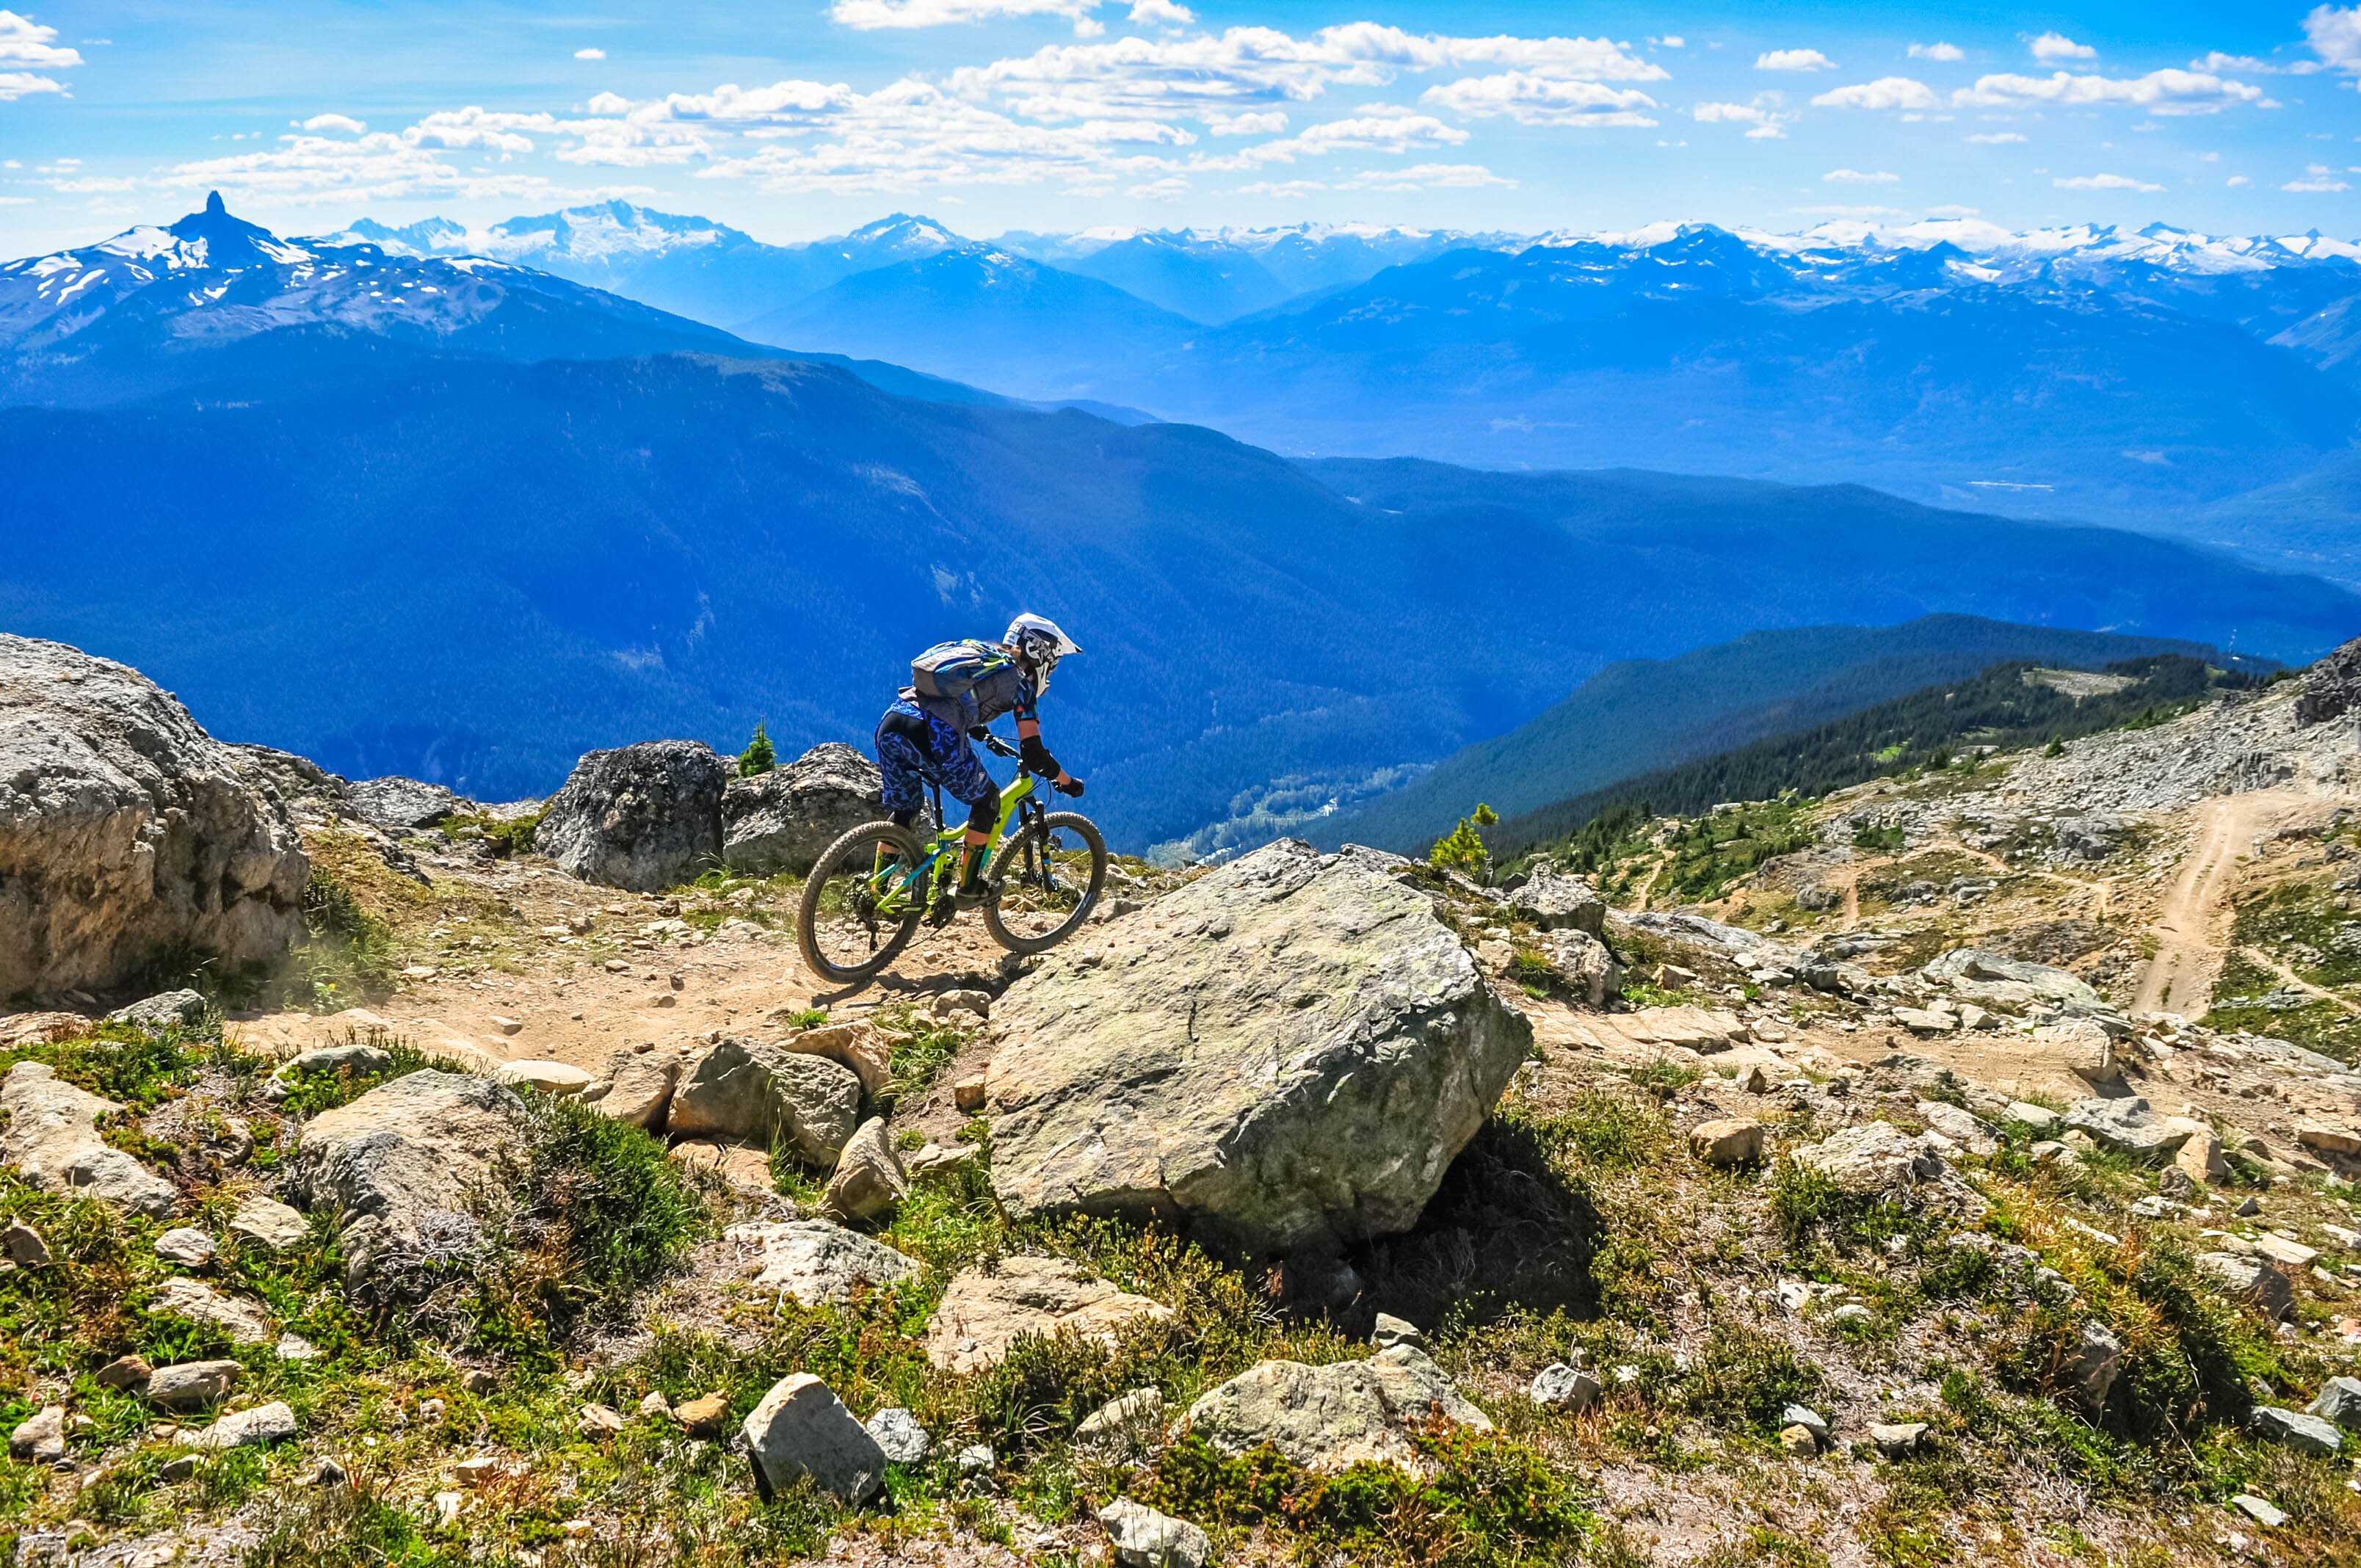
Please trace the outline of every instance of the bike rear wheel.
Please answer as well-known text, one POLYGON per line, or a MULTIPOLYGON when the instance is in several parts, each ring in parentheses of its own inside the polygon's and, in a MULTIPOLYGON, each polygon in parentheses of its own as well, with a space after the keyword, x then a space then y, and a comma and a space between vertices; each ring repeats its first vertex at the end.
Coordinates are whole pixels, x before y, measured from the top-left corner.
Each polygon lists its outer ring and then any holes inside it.
POLYGON ((1092 822, 1076 813, 1049 813, 1025 824, 1005 842, 992 873, 996 894, 985 903, 983 913, 989 932, 1005 948, 1017 954, 1036 954, 1056 945, 1078 929, 1094 907, 1104 887, 1108 855, 1101 833, 1092 822))
POLYGON ((849 985, 867 981, 884 970, 910 941, 926 909, 926 879, 909 880, 909 871, 922 862, 926 851, 915 834, 890 822, 878 821, 850 829, 820 854, 807 880, 798 911, 797 942, 806 964, 823 980, 849 985))

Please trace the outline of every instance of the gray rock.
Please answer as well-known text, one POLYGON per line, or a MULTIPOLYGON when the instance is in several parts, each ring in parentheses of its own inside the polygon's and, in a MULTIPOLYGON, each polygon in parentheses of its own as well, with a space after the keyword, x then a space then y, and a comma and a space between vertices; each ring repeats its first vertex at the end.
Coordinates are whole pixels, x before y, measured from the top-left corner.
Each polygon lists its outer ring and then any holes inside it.
POLYGON ((1079 1424, 1074 1437, 1076 1450, 1115 1461, 1128 1461, 1141 1457, 1160 1446, 1167 1404, 1160 1390, 1151 1387, 1131 1391, 1105 1404, 1079 1424))
POLYGON ((1944 1175, 1944 1161, 1915 1137, 1883 1121, 1843 1129, 1818 1144, 1795 1150, 1792 1157, 1797 1165, 1824 1177, 1840 1190, 1859 1195, 1894 1194, 1944 1175))
POLYGON ((517 1121, 523 1108, 512 1090, 486 1079, 424 1069, 379 1086, 308 1122, 287 1170, 287 1192, 308 1208, 334 1207, 346 1215, 346 1247, 348 1275, 356 1280, 381 1272, 390 1260, 421 1250, 442 1255, 466 1248, 467 1225, 452 1225, 452 1217, 467 1215, 498 1183, 500 1169, 522 1151, 517 1121))
POLYGON ((65 1457, 64 1407, 52 1404, 43 1409, 13 1429, 9 1436, 8 1450, 11 1459, 38 1464, 52 1464, 65 1457))
POLYGON ((242 1200, 228 1223, 229 1233, 243 1245, 268 1252, 280 1252, 300 1245, 309 1235, 309 1223, 301 1212, 261 1194, 252 1194, 242 1200))
POLYGON ((2252 1423, 2257 1436, 2305 1453, 2324 1456, 2334 1456, 2341 1449, 2342 1438, 2335 1426, 2322 1417, 2279 1407, 2257 1406, 2252 1413, 2252 1423))
POLYGON ((962 1478, 987 1477, 998 1464, 994 1450, 989 1444, 973 1444, 961 1449, 955 1457, 955 1464, 962 1478))
POLYGON ((1109 1537, 1117 1568, 1203 1568, 1211 1553, 1211 1542, 1203 1530, 1193 1524, 1175 1519, 1127 1498, 1118 1498, 1098 1510, 1096 1517, 1109 1537))
POLYGON ((807 873, 822 850, 850 828, 883 817, 882 779, 876 764, 859 750, 840 742, 826 742, 760 775, 730 778, 722 797, 723 861, 731 870, 755 875, 807 873))
POLYGON ((2121 1099, 2089 1098, 2076 1102, 2065 1117, 2069 1130, 2081 1131, 2099 1145, 2144 1162, 2160 1162, 2170 1158, 2196 1132, 2195 1124, 2179 1118, 2158 1117, 2145 1099, 2137 1096, 2121 1099))
POLYGON ((2237 1494, 2231 1498, 2231 1505, 2246 1515, 2256 1523, 2266 1528, 2275 1529, 2284 1525, 2287 1519, 2285 1513, 2264 1498, 2249 1494, 2237 1494))
POLYGON ((1407 1345, 1416 1348, 1424 1348, 1422 1334, 1416 1325, 1391 1314, 1378 1312, 1376 1317, 1371 1342, 1380 1350, 1393 1348, 1398 1345, 1407 1345))
POLYGON ((862 1095, 860 1078, 850 1069, 824 1057, 798 1053, 773 1044, 732 1036, 700 1050, 685 1063, 666 1116, 673 1135, 739 1141, 766 1146, 784 1140, 796 1157, 808 1165, 832 1168, 856 1125, 862 1095))
POLYGON ((883 1119, 874 1117, 858 1128, 844 1144, 834 1172, 823 1193, 823 1211, 831 1217, 856 1223, 892 1212, 908 1193, 909 1182, 883 1119))
POLYGON ((159 1236, 154 1245, 155 1255, 165 1261, 191 1268, 201 1268, 210 1264, 215 1255, 216 1248, 212 1237, 203 1231, 185 1226, 170 1229, 159 1236))
POLYGON ((290 1080, 311 1074, 331 1074, 348 1071, 357 1075, 379 1072, 390 1069, 393 1059, 389 1050, 358 1041, 305 1050, 283 1062, 275 1071, 276 1077, 290 1080))
POLYGON ((1624 970, 1600 938, 1586 931, 1570 929, 1543 932, 1535 944, 1563 984, 1589 1006, 1601 1006, 1609 993, 1620 991, 1624 970))
POLYGON ((108 1014, 109 1022, 127 1023, 150 1031, 194 1025, 203 1020, 208 1004, 201 993, 184 989, 152 995, 108 1014))
POLYGON ((601 1074, 582 1093, 582 1098, 608 1117, 652 1131, 662 1131, 684 1062, 679 1052, 669 1049, 637 1051, 627 1048, 612 1052, 601 1074))
POLYGON ((1817 1442, 1825 1443, 1830 1436, 1829 1424, 1826 1418, 1811 1408, 1791 1403, 1784 1409, 1777 1424, 1782 1428, 1801 1425, 1813 1435, 1817 1442))
MULTIPOLYGON (((169 1218, 177 1201, 176 1189, 131 1156, 106 1144, 95 1129, 97 1120, 121 1113, 125 1107, 60 1080, 47 1064, 20 1060, 0 1080, 0 1108, 7 1116, 0 1129, 0 1159, 41 1190, 96 1199, 152 1218, 169 1218)), ((8 919, 0 914, 0 928, 8 919)), ((8 639, 0 638, 1 652, 8 639)))
POLYGON ((2320 1394, 2306 1409, 2310 1414, 2325 1419, 2340 1426, 2361 1427, 2361 1380, 2351 1376, 2335 1376, 2326 1380, 2320 1394))
POLYGON ((1923 1101, 1915 1105, 1918 1116, 1927 1126, 1956 1143, 1971 1154, 1989 1157, 2000 1148, 2000 1140, 1996 1130, 1965 1109, 1944 1102, 1923 1101))
POLYGON ((2228 1296, 2255 1307, 2272 1321, 2285 1321, 2294 1310, 2293 1288, 2285 1275, 2272 1264, 2258 1257, 2224 1252, 2202 1254, 2194 1261, 2199 1274, 2228 1296))
POLYGON ((225 745, 239 773, 251 784, 286 806, 316 815, 346 810, 346 780, 299 755, 256 744, 232 742, 225 745))
POLYGON ((1899 1458, 1916 1452, 1922 1444, 1927 1429, 1925 1423, 1907 1423, 1873 1424, 1868 1429, 1871 1441, 1883 1455, 1889 1458, 1899 1458))
POLYGON ((1589 1409, 1598 1402, 1603 1391, 1601 1382, 1590 1372, 1559 1362, 1545 1367, 1536 1375, 1528 1390, 1529 1397, 1535 1404, 1579 1412, 1589 1409))
POLYGON ((295 1439, 299 1433, 299 1425, 290 1406, 279 1400, 225 1415, 204 1430, 183 1434, 183 1442, 196 1450, 218 1451, 295 1439))
POLYGON ((1604 935, 1607 905, 1588 881, 1545 865, 1536 867, 1525 883, 1508 897, 1510 912, 1547 930, 1576 929, 1597 938, 1604 935))
POLYGON ((450 817, 475 811, 478 804, 440 784, 396 775, 346 784, 343 791, 351 814, 390 833, 430 828, 450 817))
POLYGON ((2086 1409, 2094 1416, 2102 1411, 2122 1365, 2122 1343, 2114 1333, 2099 1322, 2090 1321, 2080 1332, 2072 1362, 2068 1369, 2086 1409))
POLYGON ((2036 1001, 2099 1008, 2106 1005, 2096 991, 2070 971, 1970 947, 1946 952, 1925 966, 1920 972, 1929 983, 1966 1001, 2017 1012, 2036 1001))
POLYGON ((242 1298, 225 1296, 200 1281, 179 1277, 165 1282, 149 1306, 150 1312, 172 1315, 216 1328, 236 1343, 271 1343, 278 1333, 262 1304, 242 1298))
POLYGON ((766 1497, 807 1475, 819 1488, 851 1505, 864 1502, 883 1487, 886 1458, 876 1442, 820 1378, 800 1372, 779 1380, 746 1417, 742 1428, 760 1487, 766 1497))
POLYGON ((38 1231, 20 1221, 10 1223, 0 1234, 0 1251, 5 1251, 7 1262, 23 1268, 38 1268, 51 1262, 51 1251, 38 1231))
POLYGON ((2304 673, 2302 689, 2296 700, 2293 717, 2298 727, 2309 727, 2338 718, 2361 703, 2361 638, 2334 650, 2304 673))
POLYGON ((1087 1277, 1076 1264, 1061 1258, 1020 1255, 1002 1258, 996 1266, 965 1269, 952 1279, 928 1327, 926 1353, 936 1366, 964 1376, 997 1363, 1019 1338, 1068 1336, 1112 1347, 1135 1328, 1170 1323, 1171 1310, 1148 1298, 1125 1292, 1106 1281, 1087 1277))
POLYGON ((842 1304, 863 1290, 880 1289, 915 1277, 923 1271, 920 1263, 879 1242, 823 1220, 746 1223, 730 1227, 724 1240, 760 1254, 752 1283, 754 1288, 779 1291, 806 1307, 842 1304))
POLYGON ((198 726, 181 705, 135 671, 58 643, 0 634, 0 995, 112 990, 130 981, 160 952, 172 948, 209 949, 226 966, 276 960, 302 929, 302 901, 311 871, 296 829, 281 805, 249 783, 238 759, 198 726))
POLYGON ((179 1410, 204 1408, 225 1398, 243 1369, 238 1362, 228 1360, 210 1360, 175 1364, 155 1369, 146 1382, 144 1395, 150 1402, 165 1409, 179 1410))
POLYGON ((558 793, 536 831, 534 846, 569 874, 588 882, 641 891, 659 891, 691 880, 722 860, 722 793, 732 770, 702 741, 664 740, 586 753, 558 793))
POLYGON ((992 1023, 1001 1041, 985 1086, 996 1107, 993 1174, 997 1197, 1014 1217, 1077 1212, 1187 1221, 1209 1240, 1254 1252, 1313 1251, 1409 1228, 1531 1049, 1531 1025, 1497 997, 1433 904, 1382 857, 1354 849, 1325 857, 1298 840, 1281 840, 1220 868, 1114 927, 1091 955, 1058 948, 998 1000, 992 1023))
POLYGON ((888 1463, 907 1464, 922 1463, 932 1450, 932 1439, 909 1410, 892 1406, 876 1411, 863 1426, 888 1463))
POLYGON ((1400 1346, 1362 1361, 1315 1366, 1290 1361, 1266 1361, 1205 1394, 1189 1409, 1190 1429, 1225 1453, 1242 1453, 1267 1442, 1293 1462, 1316 1469, 1337 1471, 1361 1462, 1387 1463, 1414 1473, 1425 1473, 1426 1462, 1410 1439, 1436 1417, 1486 1431, 1492 1424, 1422 1351, 1400 1346))

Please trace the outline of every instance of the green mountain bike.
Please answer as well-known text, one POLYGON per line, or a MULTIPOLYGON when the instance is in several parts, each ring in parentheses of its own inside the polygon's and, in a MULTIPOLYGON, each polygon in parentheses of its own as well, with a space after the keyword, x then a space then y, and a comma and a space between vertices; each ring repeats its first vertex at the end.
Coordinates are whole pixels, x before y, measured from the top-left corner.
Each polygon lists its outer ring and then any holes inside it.
MULTIPOLYGON (((959 912, 958 885, 964 818, 923 840, 912 831, 883 819, 850 829, 820 854, 807 879, 799 907, 797 935, 802 957, 817 976, 840 984, 860 984, 880 973, 905 949, 924 920, 944 927, 959 912)), ((1108 856, 1100 829, 1081 814, 1046 810, 1029 773, 1023 773, 1003 791, 980 903, 984 924, 997 943, 1017 955, 1043 952, 1078 930, 1098 902, 1104 882, 1108 856)), ((997 754, 1013 757, 1016 751, 994 736, 984 742, 997 754)), ((944 821, 939 786, 934 790, 935 821, 944 821)))

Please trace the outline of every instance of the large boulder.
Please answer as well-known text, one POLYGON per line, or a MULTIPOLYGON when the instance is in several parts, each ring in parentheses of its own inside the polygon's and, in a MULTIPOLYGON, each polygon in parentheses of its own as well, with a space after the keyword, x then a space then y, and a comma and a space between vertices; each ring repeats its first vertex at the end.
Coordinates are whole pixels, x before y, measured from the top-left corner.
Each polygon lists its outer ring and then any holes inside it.
POLYGON ((747 1416, 741 1427, 759 1487, 766 1497, 804 1478, 847 1504, 862 1503, 883 1487, 887 1460, 875 1441, 818 1376, 799 1372, 779 1380, 747 1416))
POLYGON ((854 1071, 826 1057, 802 1054, 770 1043, 731 1036, 703 1049, 684 1064, 666 1114, 670 1132, 676 1136, 736 1141, 766 1146, 783 1139, 797 1159, 813 1166, 832 1168, 857 1125, 862 1084, 854 1071))
POLYGON ((796 760, 753 776, 730 779, 723 795, 723 861, 731 870, 756 875, 808 872, 822 850, 850 828, 883 817, 881 773, 875 763, 860 751, 840 741, 815 746, 796 760))
POLYGON ((2095 990, 2070 971, 1971 947, 1948 951, 1925 966, 1921 972, 1927 981, 1966 1001, 2015 1012, 2040 1002, 2070 1008, 2103 1009, 2106 1003, 2095 990))
POLYGON ((2065 1118, 2068 1129, 2081 1132, 2105 1147, 2144 1163, 2160 1163, 2173 1157, 2202 1126, 2187 1118, 2156 1116, 2147 1101, 2140 1097, 2112 1099, 2095 1097, 2080 1101, 2070 1107, 2065 1118))
POLYGON ((132 669, 58 643, 0 634, 0 996, 120 987, 165 949, 203 949, 230 966, 280 957, 302 927, 301 905, 311 870, 296 830, 278 799, 254 785, 231 749, 211 739, 178 701, 132 669))
POLYGON ((1603 937, 1607 905, 1588 881, 1545 865, 1535 867, 1526 882, 1507 898, 1511 912, 1545 929, 1576 929, 1596 937, 1603 937))
POLYGON ((1366 1361, 1348 1361, 1316 1366, 1283 1360, 1264 1362, 1202 1396, 1188 1412, 1189 1430, 1224 1453, 1242 1453, 1267 1442, 1290 1460, 1311 1468, 1334 1472, 1360 1463, 1384 1463, 1422 1474, 1431 1468, 1412 1440, 1438 1419, 1488 1431, 1492 1425, 1422 1350, 1405 1345, 1385 1350, 1366 1361))
POLYGON ((471 1229, 464 1219, 476 1212, 505 1165, 522 1151, 518 1118, 523 1107, 512 1090, 483 1078, 424 1069, 379 1086, 306 1123, 287 1172, 287 1193, 306 1209, 332 1206, 347 1217, 344 1241, 348 1274, 357 1279, 379 1271, 390 1258, 414 1252, 439 1253, 463 1245, 471 1229))
POLYGON ((1471 955, 1396 858, 1357 848, 1325 856, 1301 841, 1281 840, 1204 876, 1114 927, 1094 949, 1058 948, 993 1007, 999 1044, 986 1082, 996 1117, 993 1177, 1001 1203, 1016 1217, 1070 1211, 1186 1222, 1209 1240, 1257 1253, 1324 1249, 1409 1228, 1529 1053, 1532 1026, 1486 985, 1471 955))
POLYGON ((178 1200, 174 1187, 130 1155, 107 1145, 94 1127, 99 1119, 122 1112, 126 1107, 59 1080, 48 1065, 25 1060, 13 1066, 0 1083, 0 1159, 31 1184, 47 1191, 94 1198, 153 1218, 170 1217, 178 1200))
POLYGON ((656 891, 686 882, 721 861, 721 795, 731 771, 710 747, 696 741, 663 740, 586 753, 552 802, 535 834, 534 845, 569 874, 586 881, 639 891, 656 891))
POLYGON ((2304 673, 2303 687, 2295 703, 2294 718, 2298 727, 2306 727, 2341 718, 2361 703, 2361 638, 2340 646, 2304 673))
POLYGON ((346 784, 344 791, 350 813, 389 832, 429 828, 450 817, 475 809, 475 804, 444 785, 398 775, 346 784))

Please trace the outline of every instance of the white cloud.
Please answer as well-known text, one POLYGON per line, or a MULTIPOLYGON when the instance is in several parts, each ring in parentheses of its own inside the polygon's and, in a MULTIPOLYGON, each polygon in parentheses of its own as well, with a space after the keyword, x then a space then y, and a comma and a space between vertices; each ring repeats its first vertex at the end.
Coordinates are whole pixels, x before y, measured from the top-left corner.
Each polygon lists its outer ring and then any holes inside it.
POLYGON ((307 132, 339 131, 358 136, 367 130, 366 123, 340 114, 330 113, 315 115, 302 122, 300 128, 307 132))
POLYGON ((606 53, 602 49, 588 47, 574 51, 573 58, 578 60, 593 61, 603 60, 607 58, 606 53))
POLYGON ((2301 193, 2322 193, 2343 192, 2351 188, 2347 182, 2336 178, 2328 166, 2318 163, 2308 164, 2305 177, 2284 182, 2280 188, 2283 192, 2301 193))
POLYGON ((1810 101, 1815 106, 1868 110, 1929 110, 1940 107, 1941 100, 1927 84, 1906 77, 1890 76, 1869 82, 1839 88, 1818 94, 1810 101))
POLYGON ((1857 205, 1832 204, 1806 206, 1788 209, 1791 213, 1802 215, 1843 218, 1872 218, 1892 216, 1896 217, 1911 215, 1905 210, 1881 205, 1857 205))
POLYGON ((2302 25, 2310 46, 2326 68, 2361 74, 2361 5, 2340 9, 2325 4, 2317 6, 2305 16, 2302 25))
POLYGON ((1129 20, 1133 26, 1186 27, 1197 21, 1194 13, 1186 6, 1170 0, 1135 0, 1129 10, 1129 20))
POLYGON ((918 28, 948 25, 978 23, 999 17, 1053 15, 1080 22, 1102 0, 834 0, 829 14, 836 23, 861 30, 918 28))
POLYGON ((2235 175, 2225 180, 2225 185, 2232 188, 2246 186, 2251 182, 2249 177, 2243 175, 2235 175))
POLYGON ((0 102, 11 102, 34 94, 64 93, 63 84, 52 79, 29 72, 13 71, 0 71, 0 102))
POLYGON ((1972 87, 1955 91, 1951 102, 1960 106, 2011 106, 2046 104, 2061 106, 2132 105, 2159 115, 2210 114, 2240 104, 2270 106, 2263 90, 2210 73, 2165 69, 2135 78, 2114 79, 2097 74, 2072 74, 2061 70, 2046 78, 2004 73, 1981 76, 1972 87))
POLYGON ((1401 106, 1378 104, 1367 105, 1350 116, 1309 126, 1295 137, 1243 148, 1235 154, 1201 159, 1204 168, 1244 169, 1272 162, 1292 162, 1297 157, 1318 157, 1346 150, 1405 153, 1421 147, 1457 146, 1470 139, 1470 132, 1401 106))
POLYGON ((1290 122, 1288 115, 1283 111, 1270 110, 1231 115, 1207 113, 1202 118, 1211 135, 1221 137, 1274 134, 1286 128, 1290 122))
POLYGON ((1744 133, 1745 139, 1784 139, 1785 132, 1780 125, 1773 123, 1768 123, 1750 129, 1744 133))
POLYGON ((2151 193, 2162 192, 2165 188, 2159 184, 2142 181, 2133 178, 2113 173, 2102 173, 2096 175, 2052 178, 2052 186, 2059 189, 2080 191, 2134 191, 2151 193))
POLYGON ((1652 45, 1668 49, 1678 49, 1686 48, 1685 37, 1678 35, 1665 35, 1648 39, 1652 45))
POLYGON ((2080 43, 2054 30, 2045 32, 2028 41, 2033 59, 2045 61, 2070 59, 2095 59, 2098 52, 2095 48, 2080 43))
POLYGON ((1771 116, 1766 110, 1753 105, 1715 102, 1699 104, 1693 107, 1693 119, 1702 123, 1738 123, 1754 125, 1765 123, 1771 116))
POLYGON ((1257 181, 1236 187, 1237 193, 1264 195, 1283 198, 1300 198, 1328 188, 1323 182, 1306 180, 1296 180, 1280 182, 1257 181))
POLYGON ((1818 50, 1811 49, 1794 49, 1768 51, 1759 54, 1754 63, 1754 69, 1763 71, 1807 72, 1833 69, 1836 63, 1818 50))
POLYGON ((2003 145, 2025 143, 2027 139, 2024 135, 2014 132, 1987 132, 1972 134, 1965 138, 1970 144, 1982 145, 2003 145))
POLYGON ((1335 182, 1333 189, 1401 192, 1438 188, 1514 187, 1518 181, 1499 176, 1481 165, 1422 163, 1398 170, 1364 170, 1335 182))
POLYGON ((1657 106, 1653 99, 1637 89, 1617 89, 1597 82, 1541 76, 1521 70, 1464 79, 1428 89, 1420 100, 1472 118, 1506 115, 1523 125, 1652 126, 1658 123, 1645 112, 1657 106))
POLYGON ((1135 199, 1156 200, 1171 200, 1185 194, 1191 188, 1191 182, 1187 179, 1178 176, 1169 176, 1159 180, 1132 186, 1126 190, 1125 194, 1135 199))
POLYGON ((41 69, 64 69, 83 65, 84 61, 75 49, 56 45, 57 28, 38 24, 30 18, 10 10, 0 9, 0 65, 22 66, 41 69))
POLYGON ((1926 59, 1940 62, 1956 62, 1965 59, 1964 50, 1948 42, 1938 41, 1932 44, 1911 43, 1907 49, 1908 58, 1926 59))
POLYGON ((1846 168, 1840 168, 1825 173, 1821 178, 1825 182, 1887 184, 1898 182, 1900 176, 1889 171, 1860 171, 1846 168))
POLYGON ((194 191, 217 188, 264 206, 328 202, 374 202, 440 198, 532 201, 577 201, 652 193, 642 187, 605 187, 570 191, 535 175, 459 170, 423 147, 390 133, 378 132, 347 140, 290 134, 273 149, 181 163, 170 169, 154 182, 168 190, 194 191))

